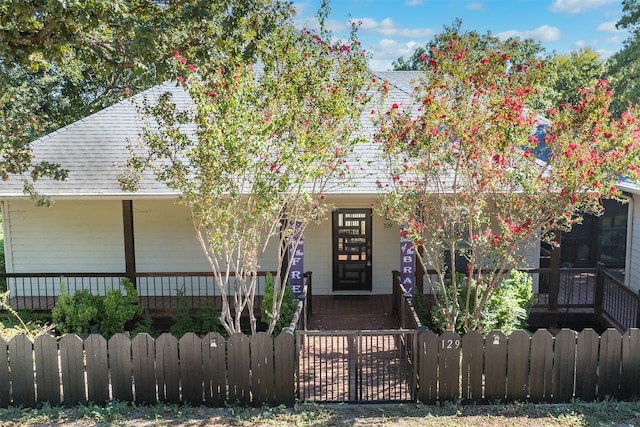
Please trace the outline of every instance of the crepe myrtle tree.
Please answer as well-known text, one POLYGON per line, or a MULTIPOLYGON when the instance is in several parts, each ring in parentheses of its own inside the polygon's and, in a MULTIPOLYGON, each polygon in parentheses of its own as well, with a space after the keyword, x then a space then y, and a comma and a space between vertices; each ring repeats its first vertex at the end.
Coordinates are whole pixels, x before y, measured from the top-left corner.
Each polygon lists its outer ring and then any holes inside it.
POLYGON ((554 243, 554 230, 568 230, 586 214, 602 213, 601 199, 619 197, 615 184, 619 179, 639 177, 640 139, 637 110, 631 107, 617 121, 608 113, 612 96, 606 81, 599 81, 593 87, 581 89, 576 105, 561 105, 547 112, 550 123, 542 140, 532 134, 538 122, 534 113, 525 108, 543 71, 539 64, 512 65, 508 46, 477 58, 470 49, 468 41, 454 35, 442 49, 433 48, 422 77, 415 84, 413 105, 390 105, 375 113, 379 127, 375 136, 385 154, 387 179, 378 183, 386 194, 383 213, 399 223, 408 237, 420 247, 419 264, 435 272, 424 276, 436 297, 435 309, 446 322, 446 328, 463 332, 483 329, 482 311, 509 271, 523 265, 526 253, 542 239, 554 243))
POLYGON ((136 189, 141 170, 152 167, 158 180, 181 192, 180 203, 190 208, 197 237, 213 272, 222 298, 221 323, 229 333, 241 332, 241 313, 246 309, 250 317, 252 334, 256 332, 254 301, 261 262, 266 251, 277 249, 277 271, 274 277, 274 299, 268 333, 272 332, 278 319, 289 267, 284 258, 288 245, 296 247, 300 236, 310 222, 320 220, 330 207, 325 201, 324 193, 333 185, 348 179, 349 165, 347 159, 360 137, 358 132, 361 113, 367 101, 368 83, 366 57, 357 40, 355 25, 348 41, 332 42, 327 31, 296 31, 290 21, 274 30, 273 37, 258 47, 260 66, 239 60, 229 68, 222 66, 194 67, 179 52, 175 52, 179 84, 188 92, 194 103, 193 108, 179 109, 166 93, 154 104, 147 103, 143 108, 146 125, 140 147, 134 148, 121 182, 125 188, 136 189), (291 224, 296 224, 298 233, 293 233, 291 224))

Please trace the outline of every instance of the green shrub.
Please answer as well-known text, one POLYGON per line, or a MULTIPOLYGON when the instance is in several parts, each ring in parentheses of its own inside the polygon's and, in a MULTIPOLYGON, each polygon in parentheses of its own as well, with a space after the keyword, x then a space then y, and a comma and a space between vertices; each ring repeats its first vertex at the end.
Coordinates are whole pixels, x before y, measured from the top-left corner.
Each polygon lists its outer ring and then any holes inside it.
POLYGON ((486 331, 495 330, 499 330, 507 334, 519 329, 523 329, 527 327, 527 322, 529 311, 533 304, 532 279, 528 273, 512 270, 509 277, 504 280, 494 294, 489 300, 483 311, 484 328, 486 331))
POLYGON ((124 331, 126 323, 130 321, 142 313, 142 308, 138 303, 138 293, 131 281, 127 278, 121 279, 121 285, 125 290, 127 295, 123 296, 121 290, 109 290, 104 298, 102 303, 103 311, 99 319, 99 327, 100 333, 106 337, 110 337, 116 333, 124 331))
MULTIPOLYGON (((505 278, 498 288, 487 302, 482 312, 482 316, 479 323, 471 328, 487 333, 493 330, 499 330, 507 334, 515 330, 526 328, 529 311, 533 303, 532 278, 526 273, 512 270, 509 276, 505 278)), ((466 277, 458 272, 457 277, 458 303, 462 312, 466 303, 467 287, 466 277)), ((435 306, 432 311, 432 319, 435 328, 442 332, 445 328, 446 322, 435 306)), ((474 309, 473 302, 476 298, 476 292, 483 292, 482 286, 475 286, 471 291, 471 305, 469 310, 472 314, 474 309)), ((465 331, 463 325, 463 317, 462 313, 458 317, 455 331, 462 335, 465 331)), ((452 298, 452 287, 447 285, 448 298, 452 298)))
POLYGON ((132 337, 140 333, 146 333, 155 338, 159 335, 157 330, 154 328, 153 323, 149 310, 144 307, 142 309, 142 317, 131 332, 132 337))
POLYGON ((431 324, 431 318, 430 314, 428 310, 425 306, 423 293, 419 290, 417 286, 414 289, 413 306, 417 316, 423 326, 427 326, 431 324))
POLYGON ((192 332, 202 336, 210 332, 215 332, 224 333, 221 323, 220 317, 221 311, 213 303, 209 302, 203 307, 198 309, 190 309, 187 304, 186 298, 183 289, 177 292, 177 307, 176 312, 173 317, 174 323, 169 330, 175 337, 179 338, 188 332, 192 332))
POLYGON ((78 291, 71 297, 63 283, 60 284, 60 293, 55 306, 52 312, 52 319, 60 333, 72 333, 83 334, 88 333, 91 325, 96 324, 102 309, 102 299, 100 296, 91 294, 89 290, 85 289, 78 291))
POLYGON ((138 303, 138 293, 129 279, 123 278, 120 285, 126 290, 127 295, 123 296, 121 290, 109 290, 105 296, 93 295, 88 289, 77 291, 72 297, 68 292, 62 282, 59 296, 52 313, 52 317, 57 329, 61 333, 70 333, 85 334, 89 332, 91 326, 96 325, 102 335, 108 338, 119 332, 124 332, 125 323, 134 319, 136 315, 140 314, 142 309, 138 303))
MULTIPOLYGON (((280 314, 272 334, 277 335, 281 332, 283 328, 290 326, 297 308, 298 301, 293 294, 290 286, 284 286, 284 295, 280 309, 280 314)), ((265 281, 265 287, 264 294, 261 305, 261 321, 269 325, 273 317, 272 311, 274 298, 274 281, 271 274, 267 273, 265 281)), ((280 291, 275 295, 276 299, 280 297, 280 291)))

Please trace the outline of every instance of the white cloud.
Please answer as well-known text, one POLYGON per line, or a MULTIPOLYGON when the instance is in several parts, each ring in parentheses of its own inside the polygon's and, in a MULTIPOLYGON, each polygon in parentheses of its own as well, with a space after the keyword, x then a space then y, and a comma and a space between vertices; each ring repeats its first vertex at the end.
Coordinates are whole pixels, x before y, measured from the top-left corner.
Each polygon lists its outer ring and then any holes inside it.
POLYGON ((480 2, 470 2, 472 3, 468 3, 466 7, 467 10, 481 10, 481 11, 485 10, 485 8, 484 3, 480 2))
POLYGON ((410 6, 410 7, 422 5, 424 2, 424 0, 407 0, 405 3, 405 5, 410 6))
POLYGON ((575 14, 583 12, 587 10, 611 3, 617 2, 620 0, 555 0, 549 8, 550 11, 556 13, 564 13, 575 14))
POLYGON ((609 22, 605 22, 598 25, 597 30, 601 32, 610 32, 614 33, 623 32, 623 30, 616 29, 616 25, 617 21, 607 21, 609 22))
POLYGON ((602 60, 606 60, 610 57, 614 55, 616 52, 616 51, 608 49, 597 49, 596 51, 599 55, 602 60))
POLYGON ((380 21, 378 21, 372 18, 365 17, 363 18, 354 18, 349 21, 359 23, 362 31, 380 35, 387 37, 416 38, 429 38, 436 34, 435 30, 427 28, 419 28, 413 29, 400 27, 390 18, 386 18, 380 21))
POLYGON ((582 49, 589 48, 599 54, 599 55, 602 60, 606 60, 615 53, 615 50, 610 49, 602 47, 597 49, 596 46, 607 44, 618 44, 622 41, 616 36, 610 38, 597 40, 593 40, 589 42, 581 39, 574 42, 573 45, 576 49, 582 49))
POLYGON ((522 31, 512 30, 506 31, 496 34, 497 37, 503 40, 512 37, 519 37, 523 39, 530 38, 542 42, 551 42, 559 40, 561 37, 561 33, 558 28, 547 25, 543 25, 532 30, 526 30, 522 31))
POLYGON ((412 55, 417 47, 423 46, 426 44, 412 41, 400 43, 392 39, 382 39, 371 47, 370 52, 372 55, 370 62, 370 69, 379 71, 392 69, 392 62, 400 57, 407 59, 412 55))
MULTIPOLYGON (((318 21, 316 17, 305 17, 303 18, 295 18, 294 23, 295 27, 300 30, 304 28, 312 30, 318 30, 320 26, 318 21)), ((349 24, 336 20, 329 19, 325 21, 326 29, 330 30, 333 35, 346 31, 351 28, 349 24)))
POLYGON ((583 49, 589 46, 585 40, 577 40, 574 42, 574 46, 578 49, 583 49))

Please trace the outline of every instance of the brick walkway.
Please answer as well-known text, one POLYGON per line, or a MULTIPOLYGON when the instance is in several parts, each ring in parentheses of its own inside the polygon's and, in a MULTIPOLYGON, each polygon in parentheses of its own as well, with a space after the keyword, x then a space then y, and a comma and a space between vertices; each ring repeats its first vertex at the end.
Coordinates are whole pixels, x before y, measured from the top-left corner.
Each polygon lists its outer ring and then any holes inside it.
POLYGON ((330 330, 355 330, 396 329, 400 326, 392 311, 392 304, 391 295, 370 295, 350 297, 338 296, 313 296, 313 311, 307 329, 330 330))

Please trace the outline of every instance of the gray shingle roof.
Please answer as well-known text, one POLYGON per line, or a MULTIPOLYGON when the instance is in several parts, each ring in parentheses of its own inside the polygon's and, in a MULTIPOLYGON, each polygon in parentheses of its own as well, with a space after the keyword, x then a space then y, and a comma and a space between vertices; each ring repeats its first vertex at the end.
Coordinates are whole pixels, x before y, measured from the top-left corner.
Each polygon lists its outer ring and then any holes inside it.
MULTIPOLYGON (((151 174, 145 176, 138 191, 134 193, 124 192, 117 181, 118 174, 130 155, 128 146, 135 143, 143 127, 135 106, 140 105, 145 98, 151 101, 157 98, 160 94, 168 91, 172 93, 174 101, 180 105, 186 105, 191 102, 185 91, 173 83, 165 83, 100 111, 38 139, 32 143, 35 163, 43 160, 60 164, 62 168, 69 170, 69 178, 64 181, 56 181, 46 178, 39 179, 35 184, 36 191, 54 197, 84 198, 101 197, 126 198, 151 196, 156 197, 173 197, 178 193, 153 179, 151 174)), ((377 145, 371 142, 358 145, 355 156, 360 159, 360 163, 352 162, 351 167, 359 169, 349 186, 339 184, 332 188, 331 193, 362 194, 377 194, 376 182, 382 170, 377 145)), ((389 81, 389 103, 407 104, 411 102, 412 81, 418 77, 418 72, 375 72, 376 78, 389 81)), ((0 198, 23 197, 22 177, 12 177, 0 185, 0 198)), ((367 108, 362 117, 362 131, 370 142, 375 126, 371 119, 371 112, 367 108)))

